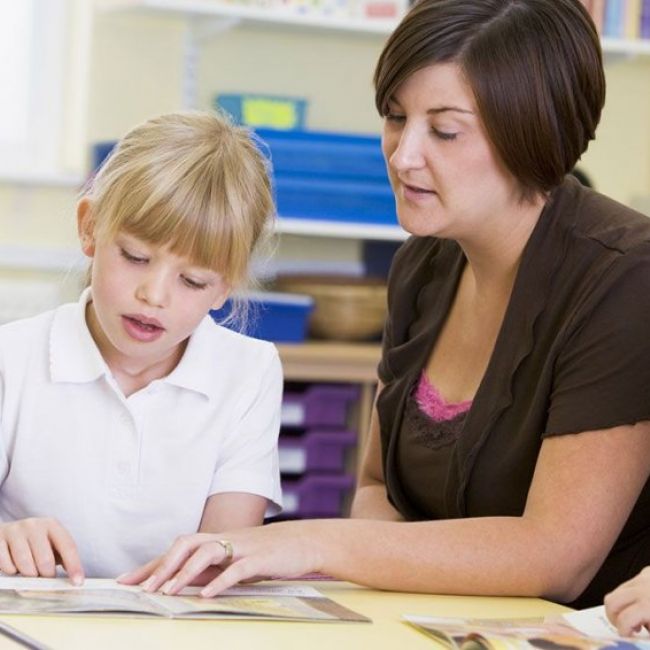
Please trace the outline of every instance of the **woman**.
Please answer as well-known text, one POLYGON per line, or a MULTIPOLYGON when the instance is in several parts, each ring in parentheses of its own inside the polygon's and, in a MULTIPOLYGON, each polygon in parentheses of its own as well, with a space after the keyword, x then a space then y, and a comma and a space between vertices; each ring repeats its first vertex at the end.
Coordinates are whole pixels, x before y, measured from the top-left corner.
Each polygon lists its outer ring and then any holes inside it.
POLYGON ((650 338, 646 333, 650 310, 650 221, 566 177, 593 138, 604 101, 605 88, 599 39, 591 20, 579 0, 419 0, 388 40, 375 71, 376 105, 384 119, 383 146, 401 225, 413 235, 394 257, 389 284, 389 315, 385 331, 378 392, 351 520, 289 522, 214 536, 180 538, 166 555, 122 579, 172 594, 200 573, 203 582, 223 570, 202 593, 209 596, 236 582, 256 576, 295 576, 315 570, 378 588, 436 593, 540 596, 578 606, 601 602, 604 594, 650 561, 650 338))

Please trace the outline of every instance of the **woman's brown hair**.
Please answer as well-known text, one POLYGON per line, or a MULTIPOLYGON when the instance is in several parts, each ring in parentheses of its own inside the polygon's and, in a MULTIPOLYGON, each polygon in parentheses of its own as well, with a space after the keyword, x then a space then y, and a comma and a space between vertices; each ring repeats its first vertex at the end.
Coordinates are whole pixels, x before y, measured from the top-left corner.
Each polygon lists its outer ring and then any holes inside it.
POLYGON ((432 64, 453 62, 459 66, 473 91, 486 132, 506 167, 520 183, 524 197, 547 192, 559 184, 571 170, 594 137, 605 99, 605 82, 599 36, 589 14, 579 0, 419 0, 388 39, 378 61, 374 76, 376 106, 381 115, 388 114, 388 104, 401 84, 414 72, 432 64))

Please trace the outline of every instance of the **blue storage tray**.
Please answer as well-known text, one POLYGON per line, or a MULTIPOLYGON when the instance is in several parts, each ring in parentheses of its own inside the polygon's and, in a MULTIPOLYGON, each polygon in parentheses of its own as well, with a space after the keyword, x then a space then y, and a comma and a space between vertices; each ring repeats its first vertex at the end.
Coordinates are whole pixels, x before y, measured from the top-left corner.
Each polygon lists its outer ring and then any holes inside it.
POLYGON ((92 146, 91 155, 91 163, 93 172, 97 170, 112 151, 117 143, 116 141, 107 141, 103 142, 98 142, 92 146))
POLYGON ((394 195, 388 183, 384 186, 374 183, 344 180, 322 179, 309 179, 294 177, 288 177, 277 175, 274 186, 278 213, 281 217, 382 224, 397 225, 394 195))
POLYGON ((265 153, 270 159, 276 175, 288 174, 305 177, 338 178, 373 181, 385 185, 389 183, 381 147, 381 139, 377 136, 311 131, 283 131, 259 128, 255 131, 268 147, 265 153))
MULTIPOLYGON (((314 306, 313 298, 296 294, 269 293, 251 293, 248 297, 251 307, 250 319, 244 332, 248 336, 274 342, 285 342, 292 343, 304 341, 307 333, 308 317, 314 306)), ((229 299, 220 310, 211 310, 210 314, 215 321, 220 324, 231 314, 232 303, 229 299)), ((224 326, 240 331, 236 323, 224 323, 224 326)))

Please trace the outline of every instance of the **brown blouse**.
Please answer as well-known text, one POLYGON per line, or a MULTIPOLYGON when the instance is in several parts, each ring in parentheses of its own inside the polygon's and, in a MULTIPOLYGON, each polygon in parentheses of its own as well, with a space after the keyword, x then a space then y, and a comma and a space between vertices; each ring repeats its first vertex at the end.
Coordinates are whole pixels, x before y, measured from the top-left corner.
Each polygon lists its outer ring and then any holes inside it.
MULTIPOLYGON (((378 403, 384 472, 389 499, 407 520, 418 520, 486 516, 520 516, 523 512, 541 443, 544 437, 607 428, 650 419, 650 219, 582 186, 570 177, 552 193, 524 250, 511 298, 488 367, 458 435, 445 437, 445 444, 431 446, 424 461, 414 445, 415 436, 403 437, 403 429, 414 426, 408 399, 449 311, 466 259, 456 241, 413 236, 401 247, 394 259, 389 280, 389 311, 378 375, 384 385, 378 403)), ((573 605, 580 607, 600 604, 605 593, 650 563, 650 480, 645 486, 619 538, 591 584, 573 605)))

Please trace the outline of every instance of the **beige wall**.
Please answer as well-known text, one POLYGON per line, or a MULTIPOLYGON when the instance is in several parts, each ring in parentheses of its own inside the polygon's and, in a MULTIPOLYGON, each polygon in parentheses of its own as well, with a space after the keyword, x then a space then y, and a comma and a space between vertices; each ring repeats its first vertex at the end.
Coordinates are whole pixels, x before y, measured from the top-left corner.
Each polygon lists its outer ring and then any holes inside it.
MULTIPOLYGON (((376 133, 380 125, 373 108, 371 82, 372 70, 384 37, 337 35, 272 28, 241 27, 214 34, 201 46, 198 70, 199 107, 209 107, 216 92, 260 91, 303 96, 309 100, 308 124, 311 128, 376 133)), ((151 14, 123 13, 98 13, 95 17, 90 64, 87 130, 89 141, 116 138, 135 123, 155 113, 177 109, 183 105, 183 51, 189 23, 182 18, 151 14)), ((650 191, 650 56, 607 64, 608 100, 598 138, 584 158, 583 167, 590 173, 599 189, 621 201, 640 205, 650 191)), ((76 187, 32 187, 3 184, 0 179, 0 248, 16 246, 48 246, 72 251, 76 248, 74 218, 76 187)), ((358 243, 285 237, 279 253, 290 257, 353 258, 358 254, 358 243)))

